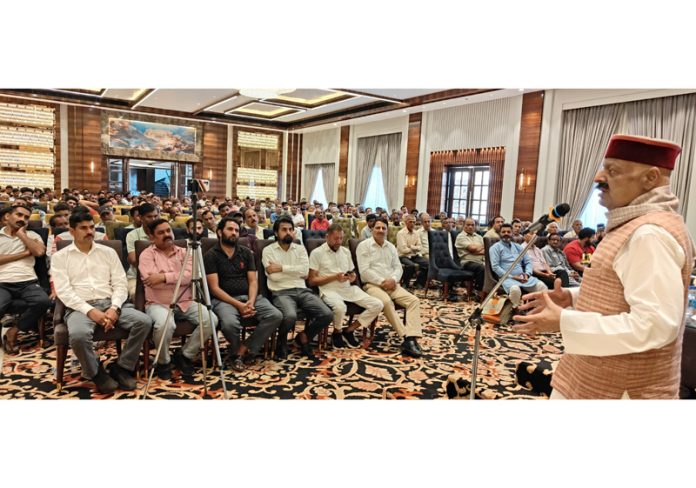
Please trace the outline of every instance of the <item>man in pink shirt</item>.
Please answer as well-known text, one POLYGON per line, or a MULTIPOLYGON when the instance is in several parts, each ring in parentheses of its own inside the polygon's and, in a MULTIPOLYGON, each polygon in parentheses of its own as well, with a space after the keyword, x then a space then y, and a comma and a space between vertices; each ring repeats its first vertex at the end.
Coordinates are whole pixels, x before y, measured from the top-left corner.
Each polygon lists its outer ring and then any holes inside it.
MULTIPOLYGON (((199 325, 198 306, 192 299, 191 285, 192 263, 191 258, 187 261, 181 284, 177 301, 173 314, 168 314, 174 290, 182 268, 186 250, 174 244, 173 232, 168 222, 162 219, 157 219, 149 225, 153 243, 142 252, 139 258, 138 270, 144 285, 146 302, 145 311, 154 320, 154 329, 153 336, 156 347, 164 334, 164 341, 162 350, 155 366, 155 371, 160 379, 166 380, 171 379, 171 372, 169 346, 176 327, 175 320, 187 320, 197 326, 199 325)), ((192 361, 201 349, 200 332, 197 327, 188 338, 182 348, 178 349, 171 359, 184 376, 191 376, 194 371, 192 361)), ((205 308, 202 314, 204 326, 204 340, 208 339, 212 334, 208 312, 205 308)), ((214 328, 217 323, 217 318, 211 311, 214 328)))

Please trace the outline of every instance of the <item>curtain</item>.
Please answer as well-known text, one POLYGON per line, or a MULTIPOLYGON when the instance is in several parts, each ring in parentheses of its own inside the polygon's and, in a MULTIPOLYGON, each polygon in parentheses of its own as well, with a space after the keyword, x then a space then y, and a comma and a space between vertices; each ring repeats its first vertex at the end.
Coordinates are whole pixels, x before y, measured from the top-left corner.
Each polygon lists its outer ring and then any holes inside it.
POLYGON ((336 172, 334 163, 320 165, 322 173, 323 185, 325 194, 328 201, 326 202, 335 202, 334 190, 334 186, 335 172, 336 172))
POLYGON ((399 209, 402 203, 398 201, 399 195, 399 180, 402 172, 399 163, 401 147, 401 133, 390 134, 378 136, 378 141, 381 159, 381 167, 384 187, 387 203, 389 209, 399 209))
POLYGON ((587 200, 593 189, 593 180, 595 175, 602 163, 605 151, 610 138, 617 131, 623 109, 622 105, 614 104, 567 111, 563 113, 561 151, 557 186, 554 201, 559 202, 568 202, 571 210, 564 220, 562 225, 568 227, 567 223, 574 220, 580 215, 587 200))
POLYGON ((369 182, 376 160, 378 149, 378 142, 377 137, 367 137, 358 139, 357 149, 356 168, 354 173, 355 185, 355 195, 357 199, 356 205, 364 203, 365 195, 366 197, 369 182))
POLYGON ((696 94, 652 99, 626 103, 624 120, 620 132, 635 135, 659 138, 672 141, 682 146, 682 152, 676 162, 676 166, 671 176, 671 186, 672 190, 680 200, 680 213, 686 218, 686 205, 696 150, 694 132, 696 128, 696 94))
POLYGON ((304 189, 307 196, 308 201, 310 201, 314 190, 319 173, 322 165, 314 164, 316 165, 304 165, 304 189))

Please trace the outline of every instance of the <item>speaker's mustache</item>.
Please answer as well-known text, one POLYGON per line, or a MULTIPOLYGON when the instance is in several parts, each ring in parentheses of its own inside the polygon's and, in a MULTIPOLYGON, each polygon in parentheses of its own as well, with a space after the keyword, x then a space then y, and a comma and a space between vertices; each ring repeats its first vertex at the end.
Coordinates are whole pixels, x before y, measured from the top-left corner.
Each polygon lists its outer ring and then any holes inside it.
POLYGON ((596 188, 596 189, 601 190, 608 190, 608 184, 604 183, 597 183, 596 188))

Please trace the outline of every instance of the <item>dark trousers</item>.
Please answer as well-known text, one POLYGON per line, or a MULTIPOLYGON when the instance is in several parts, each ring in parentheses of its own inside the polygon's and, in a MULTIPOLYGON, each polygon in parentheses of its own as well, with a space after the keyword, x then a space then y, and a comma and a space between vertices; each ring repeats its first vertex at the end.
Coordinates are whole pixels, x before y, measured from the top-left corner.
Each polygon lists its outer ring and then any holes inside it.
POLYGON ((418 267, 418 274, 416 282, 424 287, 427 279, 428 268, 429 264, 427 260, 421 256, 413 256, 411 257, 400 257, 399 259, 403 267, 403 280, 404 286, 409 286, 410 281, 418 267))
POLYGON ((320 297, 307 288, 295 288, 286 290, 276 291, 272 292, 272 304, 282 313, 283 317, 279 329, 279 340, 281 344, 287 340, 287 334, 292 328, 297 321, 297 312, 300 308, 304 313, 306 317, 306 323, 305 332, 310 341, 315 337, 320 330, 328 326, 333 321, 333 313, 329 307, 322 301, 320 297))
POLYGON ((551 290, 553 289, 555 280, 556 278, 560 278, 562 282, 563 287, 569 287, 569 275, 564 269, 558 269, 554 271, 555 277, 548 278, 535 274, 534 275, 545 284, 551 290))
POLYGON ((27 308, 20 316, 17 323, 18 329, 22 331, 28 331, 32 329, 36 329, 39 319, 44 315, 51 304, 51 301, 46 293, 39 284, 38 279, 29 281, 14 283, 0 283, 0 316, 4 315, 14 300, 20 299, 26 302, 27 308))
POLYGON ((485 276, 485 268, 484 264, 478 262, 472 261, 464 261, 460 264, 462 269, 468 271, 473 272, 475 276, 474 279, 474 287, 477 291, 481 291, 483 287, 485 276))

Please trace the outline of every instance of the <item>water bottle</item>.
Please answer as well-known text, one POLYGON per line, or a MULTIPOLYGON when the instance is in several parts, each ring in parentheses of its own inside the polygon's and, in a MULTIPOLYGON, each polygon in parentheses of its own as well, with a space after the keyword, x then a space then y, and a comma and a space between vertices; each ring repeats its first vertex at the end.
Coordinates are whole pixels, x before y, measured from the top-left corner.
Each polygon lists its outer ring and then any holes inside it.
POLYGON ((688 292, 688 301, 685 313, 685 324, 687 327, 696 328, 696 286, 690 285, 688 292))

